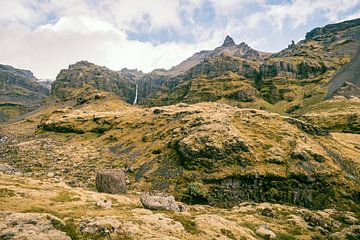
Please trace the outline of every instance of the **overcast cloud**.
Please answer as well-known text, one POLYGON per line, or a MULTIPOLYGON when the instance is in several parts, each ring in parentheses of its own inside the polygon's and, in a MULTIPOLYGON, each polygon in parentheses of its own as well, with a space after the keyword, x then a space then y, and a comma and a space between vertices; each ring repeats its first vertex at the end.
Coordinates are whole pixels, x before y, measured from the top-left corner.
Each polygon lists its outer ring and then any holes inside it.
POLYGON ((336 22, 360 17, 360 0, 217 0, 69 0, 0 0, 1 11, 0 16, 0 63, 32 70, 37 77, 54 79, 60 70, 79 60, 87 60, 119 71, 122 67, 135 68, 148 72, 156 68, 168 68, 179 63, 197 51, 205 49, 212 49, 220 45, 227 34, 231 35, 237 43, 244 41, 254 48, 263 51, 276 52, 286 47, 291 40, 297 41, 304 37, 305 33, 315 27, 336 22))

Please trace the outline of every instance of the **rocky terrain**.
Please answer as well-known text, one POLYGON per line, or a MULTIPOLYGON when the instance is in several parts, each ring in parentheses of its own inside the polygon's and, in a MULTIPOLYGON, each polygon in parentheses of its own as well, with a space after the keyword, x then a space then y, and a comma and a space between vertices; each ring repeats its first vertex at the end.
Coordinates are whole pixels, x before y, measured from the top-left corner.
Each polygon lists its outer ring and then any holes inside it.
POLYGON ((140 71, 127 69, 116 71, 84 61, 73 64, 60 72, 52 85, 50 98, 48 88, 38 82, 30 72, 6 66, 0 68, 4 80, 1 97, 3 102, 21 104, 33 102, 42 106, 29 114, 27 110, 10 115, 8 110, 1 110, 5 121, 0 126, 0 239, 358 239, 360 234, 360 105, 357 74, 360 40, 360 20, 355 20, 330 25, 310 31, 303 40, 277 53, 265 53, 253 49, 245 43, 236 44, 228 35, 221 46, 213 50, 202 51, 169 70, 159 69, 147 74, 140 71), (15 91, 21 88, 23 95, 15 91))

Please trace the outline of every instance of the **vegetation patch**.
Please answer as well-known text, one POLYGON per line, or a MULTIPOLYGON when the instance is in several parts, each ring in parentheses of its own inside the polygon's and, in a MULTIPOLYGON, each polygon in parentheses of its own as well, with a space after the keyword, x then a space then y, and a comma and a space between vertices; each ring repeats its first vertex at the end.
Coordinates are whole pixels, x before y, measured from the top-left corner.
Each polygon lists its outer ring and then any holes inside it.
POLYGON ((15 191, 5 188, 1 188, 0 191, 0 198, 13 197, 16 195, 15 191))
POLYGON ((198 234, 200 232, 196 223, 192 218, 184 216, 179 215, 175 215, 171 217, 176 221, 180 222, 182 224, 186 231, 192 234, 198 234))
POLYGON ((236 240, 237 239, 233 233, 229 230, 227 229, 221 229, 221 231, 220 229, 221 233, 231 239, 236 240))
POLYGON ((65 190, 61 190, 55 197, 51 198, 52 201, 59 202, 67 202, 76 201, 80 200, 79 196, 76 194, 70 191, 65 190))

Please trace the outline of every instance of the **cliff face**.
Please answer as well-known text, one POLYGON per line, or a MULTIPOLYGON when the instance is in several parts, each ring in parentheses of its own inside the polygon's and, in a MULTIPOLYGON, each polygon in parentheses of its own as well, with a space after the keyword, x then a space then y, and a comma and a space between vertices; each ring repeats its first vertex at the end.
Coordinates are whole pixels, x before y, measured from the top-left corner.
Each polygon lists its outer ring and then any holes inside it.
POLYGON ((126 102, 130 103, 134 100, 136 87, 135 83, 125 74, 111 70, 105 67, 98 66, 92 63, 82 61, 69 66, 69 68, 61 71, 52 85, 52 95, 58 97, 64 101, 70 100, 74 98, 74 95, 81 93, 82 89, 93 89, 96 91, 100 91, 113 93, 126 102))

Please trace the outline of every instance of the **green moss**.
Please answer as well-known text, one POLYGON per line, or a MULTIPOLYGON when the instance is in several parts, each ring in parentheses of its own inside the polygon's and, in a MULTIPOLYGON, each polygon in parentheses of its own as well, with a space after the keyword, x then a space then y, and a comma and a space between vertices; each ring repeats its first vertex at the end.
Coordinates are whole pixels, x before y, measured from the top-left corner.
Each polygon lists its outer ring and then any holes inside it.
POLYGON ((68 202, 75 201, 79 200, 79 199, 78 195, 70 191, 64 190, 63 190, 59 192, 58 195, 50 199, 53 201, 60 202, 68 202))
POLYGON ((236 240, 237 239, 233 233, 229 230, 227 229, 221 229, 221 231, 220 229, 221 233, 231 239, 236 240))
POLYGON ((15 191, 5 188, 1 188, 0 191, 0 198, 13 197, 16 195, 15 192, 15 191))
POLYGON ((192 234, 198 234, 200 232, 196 223, 192 218, 185 216, 179 215, 175 215, 171 217, 176 221, 180 222, 182 224, 186 231, 192 234))
POLYGON ((294 240, 298 239, 291 234, 283 233, 279 234, 278 233, 275 239, 278 240, 294 240))
POLYGON ((182 196, 182 200, 188 203, 193 204, 208 204, 208 200, 207 199, 208 197, 203 184, 198 182, 194 182, 188 184, 186 189, 182 196))

